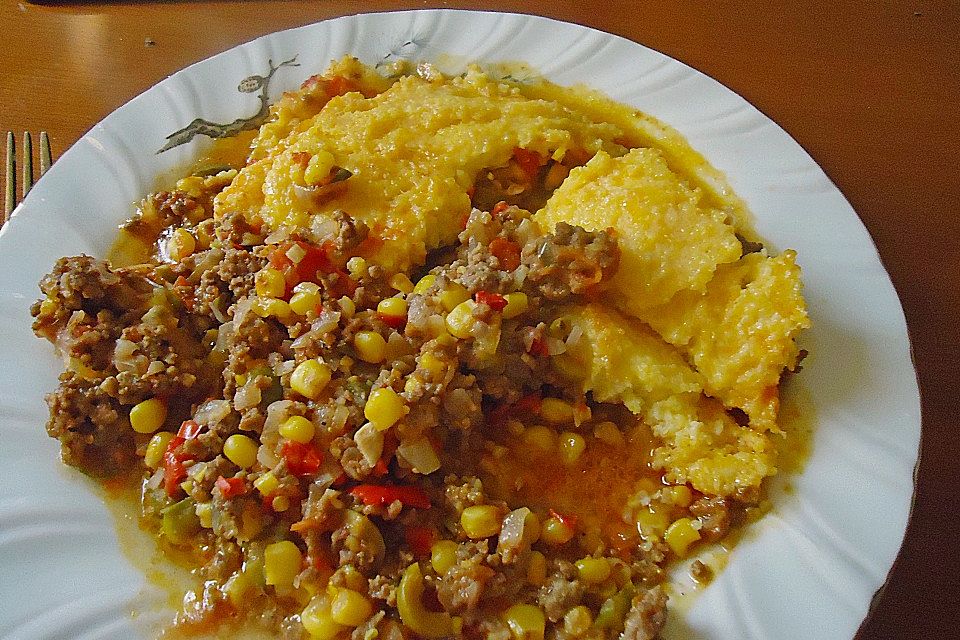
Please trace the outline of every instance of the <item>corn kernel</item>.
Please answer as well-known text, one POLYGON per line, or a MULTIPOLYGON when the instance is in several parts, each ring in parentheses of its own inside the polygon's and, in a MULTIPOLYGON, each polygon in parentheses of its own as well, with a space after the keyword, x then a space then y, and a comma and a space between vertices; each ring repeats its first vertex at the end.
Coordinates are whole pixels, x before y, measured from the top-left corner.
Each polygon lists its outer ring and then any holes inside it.
MULTIPOLYGON (((362 593, 368 588, 368 580, 353 564, 348 564, 341 567, 338 571, 342 577, 342 586, 348 589, 362 593)), ((366 523, 360 527, 363 531, 370 523, 362 519, 355 519, 354 523, 366 523)), ((335 597, 335 590, 330 594, 335 597)))
POLYGON ((389 428, 410 411, 403 399, 392 389, 388 387, 382 387, 371 391, 364 408, 364 415, 377 430, 383 431, 389 428))
POLYGON ((516 604, 507 609, 504 615, 504 620, 510 629, 513 636, 516 640, 543 640, 545 628, 545 617, 543 612, 538 606, 530 604, 516 604))
POLYGON ((693 521, 689 518, 680 518, 671 524, 667 529, 664 535, 664 540, 675 554, 679 557, 685 557, 690 546, 701 538, 699 531, 694 526, 693 521))
POLYGON ((461 339, 466 339, 472 337, 476 326, 476 320, 473 314, 474 309, 477 303, 469 299, 455 306, 447 315, 445 321, 446 327, 450 334, 461 339))
POLYGON ((329 595, 322 593, 313 598, 301 614, 301 622, 310 635, 311 640, 333 640, 348 628, 334 621, 332 617, 329 595))
POLYGON ((440 294, 439 298, 442 305, 447 312, 451 311, 460 304, 470 299, 470 295, 467 289, 458 283, 454 282, 450 282, 444 290, 440 294))
POLYGON ((523 438, 525 442, 544 452, 548 452, 553 450, 556 444, 556 435, 554 431, 548 427, 541 425, 535 425, 526 429, 523 433, 523 438))
POLYGON ((569 334, 571 326, 570 325, 570 321, 563 317, 559 317, 551 322, 548 327, 548 335, 559 340, 565 340, 569 334))
POLYGON ((687 507, 692 503, 693 497, 691 489, 685 485, 673 486, 664 487, 661 491, 661 495, 664 501, 683 508, 687 507))
POLYGON ((640 510, 635 515, 638 531, 643 538, 662 538, 669 524, 669 517, 665 512, 654 510, 648 507, 640 510))
POLYGON ((609 421, 605 421, 597 425, 594 430, 595 437, 607 444, 613 446, 622 446, 624 443, 624 438, 622 433, 615 423, 609 421))
POLYGON ((604 558, 585 557, 575 562, 578 572, 579 578, 588 584, 598 584, 603 582, 610 576, 611 570, 608 560, 604 558))
POLYGON ((258 477, 253 483, 254 487, 264 496, 269 496, 275 492, 279 487, 279 481, 273 472, 267 472, 258 477))
POLYGON ((212 504, 207 502, 197 504, 195 511, 200 523, 201 527, 206 528, 212 528, 212 504))
POLYGON ((199 247, 204 250, 210 248, 213 243, 216 239, 212 225, 209 226, 201 224, 195 228, 195 234, 199 247))
POLYGON ((263 269, 256 274, 255 279, 255 288, 257 295, 263 298, 279 298, 283 296, 286 290, 286 282, 284 276, 279 270, 267 267, 263 269))
POLYGON ((442 576, 444 574, 457 563, 457 559, 456 555, 458 547, 457 543, 452 540, 440 540, 433 544, 431 551, 431 564, 437 574, 442 576))
POLYGON ((359 592, 345 588, 339 588, 333 598, 330 606, 332 619, 339 624, 355 627, 364 622, 373 613, 373 607, 369 600, 359 592))
POLYGON ((203 177, 199 176, 189 176, 176 181, 176 190, 182 191, 195 198, 200 197, 204 181, 203 177))
POLYGON ((475 505, 465 508, 461 515, 461 525, 469 538, 476 539, 486 538, 497 534, 501 531, 502 515, 497 506, 489 505, 475 505))
POLYGON ((176 229, 169 238, 168 245, 168 255, 172 261, 179 262, 194 253, 196 246, 196 240, 192 234, 183 227, 176 229))
POLYGON ((135 432, 143 434, 148 434, 153 433, 162 426, 166 418, 167 412, 167 408, 164 402, 158 398, 151 398, 134 405, 131 409, 129 415, 130 424, 135 432))
POLYGON ((238 608, 245 603, 247 593, 255 586, 248 574, 242 571, 238 571, 231 576, 224 585, 224 590, 231 604, 238 608))
POLYGON ((590 554, 602 552, 605 545, 602 537, 599 528, 588 527, 582 534, 578 541, 580 548, 587 553, 590 554))
POLYGON ((285 323, 290 322, 293 318, 293 314, 292 310, 287 302, 280 299, 270 298, 257 298, 252 303, 251 308, 255 314, 262 318, 273 317, 285 323))
POLYGON ((289 304, 290 309, 295 313, 302 316, 306 316, 309 314, 318 314, 321 307, 322 301, 319 293, 308 291, 300 291, 293 294, 290 299, 289 304))
POLYGON ((168 432, 161 432, 155 434, 148 443, 144 458, 144 462, 147 467, 154 469, 158 468, 162 462, 164 454, 175 434, 168 432))
POLYGON ((390 297, 382 300, 378 303, 377 310, 378 314, 394 317, 406 317, 408 308, 407 300, 397 297, 390 297))
POLYGON ((371 331, 359 331, 354 337, 354 346, 360 359, 366 362, 376 364, 381 362, 385 359, 386 345, 386 340, 379 333, 371 331))
POLYGON ((413 293, 422 295, 426 293, 436 280, 436 275, 432 274, 427 274, 418 281, 414 287, 413 293))
POLYGON ((571 525, 554 516, 552 516, 543 523, 541 533, 541 540, 546 543, 552 545, 561 545, 567 543, 573 538, 575 531, 571 525))
POLYGON ((569 402, 556 398, 543 398, 541 405, 540 414, 546 420, 553 423, 559 424, 570 423, 573 419, 573 407, 569 402))
POLYGON ((519 292, 510 293, 503 295, 507 302, 502 312, 503 319, 510 319, 518 316, 527 311, 529 307, 528 297, 525 293, 519 292))
POLYGON ((396 605, 401 621, 417 635, 432 640, 449 637, 460 624, 455 622, 448 613, 431 611, 425 607, 422 596, 425 587, 423 577, 418 563, 414 562, 405 569, 396 592, 396 605))
POLYGON ((325 150, 320 150, 311 157, 303 173, 303 178, 306 185, 315 185, 319 183, 329 176, 335 161, 334 156, 329 152, 325 150))
POLYGON ((413 293, 414 286, 409 277, 402 273, 397 273, 390 278, 389 283, 391 287, 405 294, 413 293))
POLYGON ((301 572, 302 558, 300 550, 294 543, 288 540, 284 540, 267 546, 264 552, 264 577, 267 585, 280 586, 292 586, 295 578, 301 572))
POLYGON ((435 381, 443 375, 445 368, 444 361, 428 351, 419 356, 418 365, 423 371, 427 373, 431 381, 435 381))
POLYGON ((582 436, 573 432, 564 432, 560 434, 560 455, 564 463, 571 464, 577 462, 585 450, 586 446, 586 442, 582 436))
POLYGON ((538 586, 542 585, 546 579, 546 560, 544 554, 538 551, 532 551, 528 562, 527 571, 527 580, 531 585, 538 586))
POLYGON ((354 256, 349 259, 346 264, 348 271, 352 278, 359 279, 367 272, 367 263, 365 259, 358 256, 354 256))
POLYGON ((585 635, 590 628, 593 621, 589 608, 583 605, 578 605, 566 613, 564 617, 564 630, 570 637, 577 637, 585 635))
POLYGON ((315 433, 315 428, 312 422, 308 419, 302 416, 290 416, 279 428, 280 435, 290 440, 304 444, 312 441, 315 433))
POLYGON ((290 500, 287 496, 283 495, 278 496, 274 497, 270 504, 272 508, 275 512, 281 513, 289 509, 290 505, 290 500))
POLYGON ((290 389, 305 397, 314 400, 318 398, 331 379, 331 368, 320 359, 312 359, 303 362, 296 367, 290 377, 290 389))
POLYGON ((234 434, 227 438, 223 446, 223 453, 231 462, 244 469, 250 468, 256 463, 258 446, 250 437, 240 434, 234 434))
POLYGON ((320 294, 320 287, 316 283, 308 281, 303 281, 294 286, 293 291, 295 293, 299 293, 303 292, 308 293, 320 294))

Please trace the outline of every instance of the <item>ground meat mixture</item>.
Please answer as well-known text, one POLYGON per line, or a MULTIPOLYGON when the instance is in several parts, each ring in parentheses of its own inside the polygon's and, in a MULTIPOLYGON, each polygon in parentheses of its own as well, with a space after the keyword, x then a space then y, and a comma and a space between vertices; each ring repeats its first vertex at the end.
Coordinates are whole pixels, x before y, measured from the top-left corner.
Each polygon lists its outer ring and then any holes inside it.
POLYGON ((573 294, 597 294, 602 290, 602 286, 615 271, 619 260, 619 252, 612 230, 601 232, 592 232, 564 223, 558 223, 553 234, 548 234, 524 246, 521 261, 529 270, 527 277, 531 283, 535 284, 544 297, 552 301, 562 300, 573 294))
MULTIPOLYGON (((109 478, 133 470, 142 483, 142 524, 191 563, 202 583, 185 597, 177 624, 187 631, 232 624, 258 626, 289 639, 527 638, 653 640, 666 619, 663 565, 690 545, 681 535, 715 542, 729 532, 731 500, 699 494, 686 485, 668 486, 647 460, 623 455, 642 426, 625 408, 596 402, 553 362, 579 339, 561 316, 564 305, 585 305, 601 296, 620 260, 616 232, 558 224, 553 233, 541 233, 528 210, 515 204, 542 201, 587 153, 570 149, 568 166, 519 148, 508 164, 483 173, 457 242, 431 253, 419 268, 393 272, 366 259, 380 234, 341 210, 307 229, 277 228, 226 210, 213 217, 214 199, 237 171, 186 177, 175 189, 148 197, 123 231, 127 242, 147 250, 123 268, 85 256, 61 259, 39 285, 43 296, 32 308, 34 332, 54 344, 66 364, 58 389, 49 396, 48 433, 61 442, 64 461, 92 475, 109 478), (579 499, 588 483, 596 483, 589 499, 579 499), (606 493, 623 498, 611 508, 606 493)), ((311 195, 334 181, 338 192, 351 189, 352 175, 334 166, 311 195)), ((304 152, 300 168, 308 171, 312 157, 304 152)), ((295 109, 320 109, 308 100, 295 109)))
POLYGON ((624 630, 621 636, 621 640, 653 640, 657 638, 666 621, 665 608, 667 597, 662 588, 656 587, 633 597, 630 609, 625 619, 624 630))

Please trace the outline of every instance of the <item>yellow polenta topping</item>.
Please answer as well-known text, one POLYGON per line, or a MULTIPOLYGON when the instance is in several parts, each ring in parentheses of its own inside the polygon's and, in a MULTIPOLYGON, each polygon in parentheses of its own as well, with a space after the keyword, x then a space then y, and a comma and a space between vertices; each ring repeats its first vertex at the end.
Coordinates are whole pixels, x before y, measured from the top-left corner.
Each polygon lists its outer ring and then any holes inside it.
POLYGON ((263 222, 270 230, 285 225, 313 227, 339 209, 368 226, 376 240, 361 248, 362 256, 392 271, 403 271, 422 262, 427 251, 454 242, 471 207, 469 192, 481 170, 506 165, 518 147, 549 157, 562 157, 567 149, 585 150, 591 155, 602 149, 619 155, 624 149, 613 141, 623 132, 612 124, 596 122, 585 115, 553 101, 526 99, 515 86, 492 79, 475 68, 460 77, 429 80, 418 76, 405 76, 371 99, 356 91, 330 99, 321 110, 292 127, 289 140, 275 142, 266 156, 241 170, 236 180, 216 198, 216 215, 239 213, 252 222, 263 222), (311 199, 304 177, 304 160, 322 152, 332 154, 335 164, 351 173, 348 188, 328 199, 311 199))

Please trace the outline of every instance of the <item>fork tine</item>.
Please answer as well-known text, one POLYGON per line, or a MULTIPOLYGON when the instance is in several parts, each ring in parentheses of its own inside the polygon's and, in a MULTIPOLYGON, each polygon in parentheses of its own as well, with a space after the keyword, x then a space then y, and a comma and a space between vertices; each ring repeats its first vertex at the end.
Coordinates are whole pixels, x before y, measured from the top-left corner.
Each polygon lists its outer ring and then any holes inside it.
POLYGON ((30 132, 24 132, 23 137, 23 146, 22 155, 23 159, 22 176, 22 196, 24 199, 32 187, 33 183, 32 137, 30 132))
POLYGON ((49 169, 52 162, 50 143, 48 135, 46 131, 40 131, 40 174, 41 176, 49 169))
POLYGON ((8 132, 6 142, 6 160, 5 183, 5 202, 3 224, 8 220, 16 202, 15 185, 15 138, 13 132, 8 132))

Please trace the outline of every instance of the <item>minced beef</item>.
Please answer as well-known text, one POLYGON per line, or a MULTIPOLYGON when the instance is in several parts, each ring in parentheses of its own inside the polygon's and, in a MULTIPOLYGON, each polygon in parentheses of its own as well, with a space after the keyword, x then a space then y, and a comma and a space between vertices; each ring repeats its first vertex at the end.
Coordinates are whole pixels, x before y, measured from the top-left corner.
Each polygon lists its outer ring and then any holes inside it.
POLYGON ((539 590, 537 594, 537 603, 542 607, 547 618, 553 622, 557 622, 571 609, 579 604, 585 592, 585 586, 577 577, 579 572, 572 563, 561 560, 556 562, 556 568, 547 578, 546 582, 539 590))
POLYGON ((666 621, 667 611, 666 612, 667 596, 663 589, 658 586, 634 596, 631 602, 631 607, 625 619, 624 629, 619 640, 655 640, 659 635, 666 621))
POLYGON ((117 399, 104 392, 101 388, 71 371, 67 371, 60 375, 60 388, 46 397, 51 412, 47 427, 48 434, 60 441, 63 461, 91 475, 98 476, 112 476, 129 468, 136 461, 136 442, 124 409, 117 399))
MULTIPOLYGON (((143 470, 142 514, 161 533, 171 508, 200 522, 194 543, 175 541, 203 559, 200 574, 207 582, 185 598, 180 624, 197 627, 236 613, 235 589, 244 588, 260 622, 287 638, 304 638, 301 601, 290 594, 331 587, 358 591, 374 605, 374 612, 350 633, 357 640, 375 635, 396 640, 406 637, 397 614, 399 585, 411 563, 420 562, 425 607, 460 618, 461 637, 509 640, 511 632, 498 609, 507 603, 535 604, 545 613, 549 633, 565 639, 562 620, 577 605, 596 611, 612 588, 628 581, 640 589, 624 619, 615 624, 625 640, 653 639, 663 625, 665 598, 659 589, 666 546, 651 540, 614 553, 595 539, 588 548, 583 532, 561 545, 534 542, 553 510, 531 506, 532 522, 510 544, 498 545, 497 534, 474 539, 466 511, 476 507, 501 518, 515 506, 504 499, 515 489, 488 464, 517 443, 529 427, 546 428, 537 403, 545 394, 587 406, 574 383, 553 371, 549 350, 561 342, 554 325, 559 306, 600 292, 618 262, 615 236, 559 224, 554 234, 538 234, 529 212, 513 207, 471 213, 458 245, 450 248, 413 294, 378 265, 346 261, 365 243, 370 231, 341 211, 332 216, 338 230, 319 239, 312 232, 279 242, 315 242, 329 271, 310 276, 320 302, 308 312, 283 311, 290 300, 289 269, 282 301, 259 298, 256 273, 283 265, 276 248, 263 245, 263 232, 237 215, 198 221, 207 206, 178 191, 153 199, 163 228, 182 224, 216 238, 179 263, 112 270, 107 264, 85 256, 61 260, 40 285, 46 298, 33 306, 35 332, 57 344, 70 367, 51 399, 50 434, 61 441, 65 460, 91 474, 114 475, 141 462, 152 436, 131 430, 130 409, 144 399, 160 398, 169 414, 158 430, 169 440, 159 462, 143 470), (249 567, 262 565, 268 548, 279 541, 292 542, 303 562, 287 591, 260 584, 245 588, 249 567), (369 406, 374 391, 399 399, 403 409, 374 444, 356 431, 380 418, 369 406), (603 548, 619 582, 602 585, 582 581, 574 561, 603 548), (447 325, 450 291, 455 289, 458 305, 469 299, 473 333, 455 340, 447 325), (321 362, 328 378, 315 393, 294 380, 300 367, 321 362), (406 316, 399 321, 378 312, 379 301, 395 295, 406 301, 406 316), (451 564, 441 570, 432 558, 436 541, 455 543, 451 564), (254 463, 228 454, 230 438, 250 442, 254 463), (508 295, 526 295, 526 308, 506 318, 503 306, 508 295), (358 344, 363 335, 382 344, 382 357, 372 358, 358 344), (545 562, 544 575, 534 582, 529 573, 537 556, 545 562), (306 436, 284 430, 301 418, 309 423, 306 436), (422 475, 420 464, 440 469, 422 475)), ((727 532, 726 505, 703 498, 690 507, 709 539, 727 532)), ((549 426, 568 440, 580 424, 549 426)), ((577 420, 591 420, 589 408, 577 420)))
POLYGON ((572 295, 596 294, 615 272, 619 259, 619 250, 612 230, 592 232, 564 223, 558 223, 553 233, 537 238, 523 247, 522 262, 528 269, 527 279, 547 300, 560 301, 572 295))

